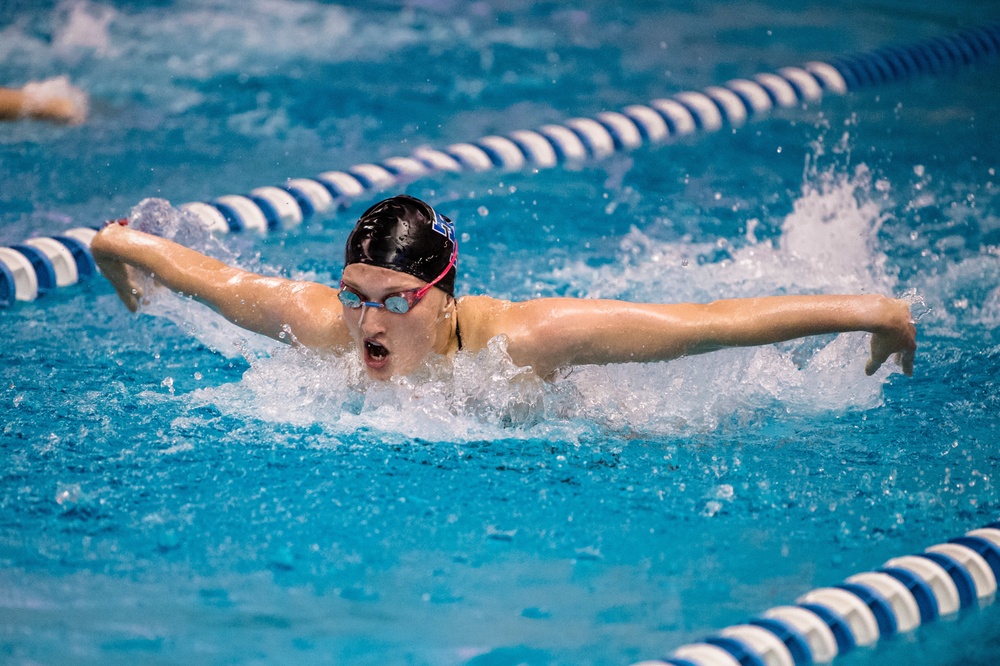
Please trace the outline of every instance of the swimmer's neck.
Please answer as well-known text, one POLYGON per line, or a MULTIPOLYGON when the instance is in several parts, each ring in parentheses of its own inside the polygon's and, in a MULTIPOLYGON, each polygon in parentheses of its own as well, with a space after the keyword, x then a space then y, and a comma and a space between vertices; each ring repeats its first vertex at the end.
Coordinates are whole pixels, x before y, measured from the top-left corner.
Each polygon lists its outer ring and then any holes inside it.
POLYGON ((433 348, 436 353, 451 359, 462 347, 461 330, 459 320, 459 300, 452 298, 440 316, 436 331, 436 341, 433 348))

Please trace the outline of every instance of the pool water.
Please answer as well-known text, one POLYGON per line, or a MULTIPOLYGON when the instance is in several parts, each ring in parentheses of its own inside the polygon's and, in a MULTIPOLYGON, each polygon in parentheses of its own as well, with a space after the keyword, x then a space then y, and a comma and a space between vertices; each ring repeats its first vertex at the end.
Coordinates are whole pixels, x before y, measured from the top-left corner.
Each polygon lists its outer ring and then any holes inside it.
MULTIPOLYGON (((997 373, 1000 363, 1000 200, 997 193, 1000 118, 995 65, 858 93, 678 144, 641 150, 573 168, 521 173, 443 174, 405 187, 456 221, 462 244, 458 291, 515 299, 559 295, 667 302, 788 293, 874 292, 908 297, 918 318, 918 354, 912 379, 890 369, 865 377, 866 336, 832 336, 656 364, 578 368, 545 385, 508 362, 501 343, 387 384, 371 385, 354 360, 321 358, 242 333, 197 304, 159 293, 139 316, 130 315, 100 278, 0 311, 0 661, 7 663, 623 664, 658 656, 801 595, 997 519, 997 373)), ((147 225, 176 219, 178 205, 436 146, 583 116, 812 60, 913 41, 1000 19, 1000 5, 967 1, 947 3, 635 2, 341 2, 138 1, 10 3, 0 6, 0 71, 8 84, 66 74, 90 95, 91 119, 79 128, 27 123, 0 125, 0 246, 130 213, 147 225)), ((279 234, 194 239, 195 246, 247 268, 329 283, 339 280, 345 234, 366 202, 279 234)), ((843 664, 994 664, 1000 654, 997 607, 989 606, 844 657, 843 664)))

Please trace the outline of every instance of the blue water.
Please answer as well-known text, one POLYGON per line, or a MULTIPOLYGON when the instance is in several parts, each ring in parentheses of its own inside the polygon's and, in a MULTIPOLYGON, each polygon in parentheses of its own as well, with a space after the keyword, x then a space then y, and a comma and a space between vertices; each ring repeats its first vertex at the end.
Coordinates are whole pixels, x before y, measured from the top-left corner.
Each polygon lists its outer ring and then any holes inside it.
MULTIPOLYGON (((656 656, 823 586, 998 519, 996 371, 1000 365, 1000 201, 997 196, 1000 115, 996 66, 890 86, 782 113, 745 127, 565 171, 444 175, 407 186, 456 221, 463 241, 458 291, 518 299, 558 294, 668 301, 805 292, 880 292, 914 299, 920 345, 913 379, 888 371, 864 377, 865 337, 846 335, 648 365, 577 369, 550 386, 523 376, 497 348, 383 387, 366 384, 354 364, 275 347, 224 325, 205 309, 165 294, 133 317, 100 278, 0 312, 0 661, 7 663, 163 663, 622 664, 656 656)), ((583 116, 786 66, 928 37, 1000 18, 1000 6, 980 2, 758 3, 308 2, 5 3, 0 9, 0 80, 12 84, 64 74, 91 95, 91 119, 80 128, 28 123, 0 125, 0 245, 120 216, 149 196, 181 204, 436 146, 583 116)), ((235 236, 204 248, 248 268, 333 283, 340 277, 343 239, 360 204, 270 238, 235 236)), ((991 664, 1000 653, 997 608, 992 606, 847 656, 844 664, 991 664)))

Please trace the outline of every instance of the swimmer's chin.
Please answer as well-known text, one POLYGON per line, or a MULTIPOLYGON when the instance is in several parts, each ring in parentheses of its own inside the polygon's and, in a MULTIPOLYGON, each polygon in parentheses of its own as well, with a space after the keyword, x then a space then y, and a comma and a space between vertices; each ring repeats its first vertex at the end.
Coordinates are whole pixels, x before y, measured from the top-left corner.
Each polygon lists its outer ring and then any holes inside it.
POLYGON ((368 355, 363 349, 360 353, 362 365, 368 378, 378 382, 391 381, 419 384, 425 382, 439 381, 454 375, 454 361, 452 357, 433 353, 413 365, 400 365, 399 360, 391 354, 387 357, 388 363, 369 363, 368 355))
POLYGON ((366 374, 370 379, 378 381, 387 381, 400 374, 393 366, 390 361, 382 365, 374 366, 370 365, 363 357, 362 364, 366 374))

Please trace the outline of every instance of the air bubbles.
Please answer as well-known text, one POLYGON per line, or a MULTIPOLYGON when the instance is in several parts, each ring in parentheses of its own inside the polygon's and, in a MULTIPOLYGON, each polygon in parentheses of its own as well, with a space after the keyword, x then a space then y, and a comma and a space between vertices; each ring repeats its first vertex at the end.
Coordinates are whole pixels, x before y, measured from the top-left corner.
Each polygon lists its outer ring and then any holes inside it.
POLYGON ((79 484, 60 484, 57 488, 54 498, 57 504, 64 507, 74 505, 80 501, 82 494, 79 484))
POLYGON ((721 502, 715 500, 711 500, 706 502, 700 514, 704 517, 713 517, 720 512, 723 507, 721 502))
POLYGON ((721 484, 715 488, 715 497, 720 500, 732 500, 734 497, 734 490, 732 485, 728 484, 721 484))

